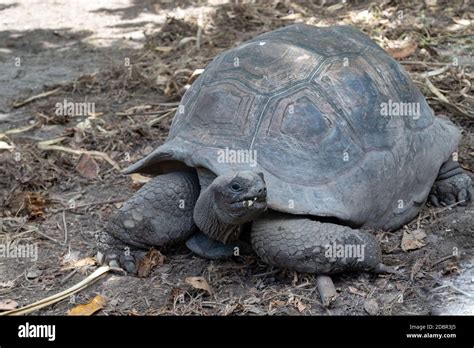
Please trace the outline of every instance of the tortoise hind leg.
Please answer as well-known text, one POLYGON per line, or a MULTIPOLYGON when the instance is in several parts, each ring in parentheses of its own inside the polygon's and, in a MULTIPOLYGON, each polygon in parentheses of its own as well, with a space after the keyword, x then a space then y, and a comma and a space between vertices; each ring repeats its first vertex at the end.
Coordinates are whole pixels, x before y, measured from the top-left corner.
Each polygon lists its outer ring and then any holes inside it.
POLYGON ((446 162, 443 165, 440 169, 438 176, 431 190, 429 197, 431 203, 437 207, 451 205, 458 203, 461 205, 466 205, 473 200, 474 194, 471 177, 462 169, 457 161, 451 159, 446 162))
POLYGON ((100 233, 98 243, 98 261, 113 266, 121 266, 131 273, 136 273, 137 262, 145 255, 145 250, 155 246, 161 247, 176 242, 181 241, 190 236, 196 228, 193 221, 193 210, 200 191, 198 179, 194 172, 173 172, 168 174, 161 175, 154 178, 140 189, 126 202, 121 209, 114 213, 108 222, 106 230, 100 233))

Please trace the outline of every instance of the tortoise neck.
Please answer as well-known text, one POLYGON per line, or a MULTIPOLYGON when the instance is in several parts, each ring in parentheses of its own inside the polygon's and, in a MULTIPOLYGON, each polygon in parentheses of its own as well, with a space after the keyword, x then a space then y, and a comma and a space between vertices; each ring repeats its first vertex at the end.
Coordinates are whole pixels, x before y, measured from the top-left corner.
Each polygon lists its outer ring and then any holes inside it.
POLYGON ((222 222, 218 217, 218 213, 215 206, 212 191, 212 187, 208 187, 202 191, 196 203, 194 210, 194 222, 199 229, 208 236, 213 239, 224 243, 228 243, 237 240, 239 236, 240 226, 238 225, 234 225, 222 222))

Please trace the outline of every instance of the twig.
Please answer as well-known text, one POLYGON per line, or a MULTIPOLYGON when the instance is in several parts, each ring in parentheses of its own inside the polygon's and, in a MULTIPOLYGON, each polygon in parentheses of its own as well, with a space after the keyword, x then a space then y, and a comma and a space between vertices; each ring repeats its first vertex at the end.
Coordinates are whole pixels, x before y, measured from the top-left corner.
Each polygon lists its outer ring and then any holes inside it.
POLYGON ((14 108, 18 108, 27 104, 35 100, 49 96, 61 90, 61 88, 59 87, 53 90, 41 93, 37 95, 31 97, 23 101, 19 102, 14 102, 13 105, 14 108))
POLYGON ((68 230, 66 222, 65 213, 65 211, 63 211, 62 214, 62 218, 64 229, 64 245, 66 245, 68 240, 68 230))
POLYGON ((160 121, 165 118, 171 115, 175 112, 176 109, 171 109, 173 110, 169 111, 165 114, 158 117, 154 119, 149 121, 148 124, 150 126, 152 126, 160 121))
POLYGON ((438 260, 432 263, 431 268, 432 268, 437 265, 448 260, 452 258, 454 258, 457 256, 452 254, 441 258, 438 260))
POLYGON ((58 302, 86 288, 90 285, 97 281, 100 277, 112 269, 107 266, 100 267, 90 275, 86 278, 77 284, 61 292, 18 309, 11 310, 6 312, 0 313, 0 316, 11 316, 24 315, 40 309, 58 302))
POLYGON ((450 102, 439 90, 439 89, 434 86, 428 78, 427 76, 425 79, 425 83, 426 85, 429 89, 436 97, 436 99, 446 106, 451 108, 458 113, 463 116, 470 118, 474 118, 474 115, 471 114, 463 110, 458 106, 450 102))
POLYGON ((35 232, 47 239, 48 239, 60 245, 62 245, 61 242, 60 242, 52 237, 51 237, 36 229, 33 231, 35 232))
POLYGON ((448 287, 468 297, 473 298, 474 298, 474 294, 471 294, 450 284, 447 284, 440 286, 433 289, 430 291, 432 292, 448 287))
POLYGON ((65 283, 77 273, 77 269, 75 269, 71 272, 61 280, 60 279, 60 284, 63 285, 65 283))
POLYGON ((2 133, 0 133, 0 139, 6 137, 7 137, 8 134, 16 134, 20 133, 25 132, 32 129, 40 124, 41 123, 37 122, 33 124, 32 125, 21 128, 10 129, 2 133))
POLYGON ((102 152, 97 151, 79 150, 74 149, 58 145, 53 145, 65 139, 65 136, 60 138, 43 141, 37 143, 37 147, 42 150, 53 150, 60 151, 77 155, 86 154, 91 156, 100 158, 106 160, 110 164, 116 169, 120 171, 120 166, 114 161, 106 154, 102 152))
POLYGON ((282 270, 277 269, 275 270, 269 271, 267 272, 254 275, 254 277, 261 277, 269 275, 275 274, 281 271, 282 270))
POLYGON ((427 66, 431 65, 436 66, 441 66, 450 65, 453 63, 446 63, 432 62, 414 61, 402 61, 399 63, 410 65, 423 65, 427 66))
POLYGON ((197 20, 197 24, 198 28, 196 38, 196 46, 197 50, 200 50, 201 48, 202 35, 203 27, 203 15, 204 14, 200 13, 197 20))
POLYGON ((119 199, 115 199, 111 200, 94 202, 88 203, 83 204, 72 207, 63 208, 49 211, 49 213, 55 214, 56 213, 61 212, 78 209, 96 205, 102 205, 109 204, 118 203, 122 202, 126 200, 126 198, 121 198, 119 199))
MULTIPOLYGON (((460 201, 450 205, 443 208, 441 208, 437 211, 433 213, 437 214, 443 212, 450 209, 451 208, 460 204, 464 203, 465 201, 466 200, 462 200, 460 201)), ((424 215, 420 218, 419 219, 420 221, 425 219, 431 216, 429 213, 424 215)))

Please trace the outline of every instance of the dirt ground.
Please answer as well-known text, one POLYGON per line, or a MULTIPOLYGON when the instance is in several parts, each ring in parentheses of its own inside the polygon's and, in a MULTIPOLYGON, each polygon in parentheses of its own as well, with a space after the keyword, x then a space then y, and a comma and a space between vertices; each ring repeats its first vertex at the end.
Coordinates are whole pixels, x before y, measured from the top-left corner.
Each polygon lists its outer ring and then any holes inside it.
MULTIPOLYGON (((0 259, 0 309, 26 305, 73 286, 97 268, 93 263, 97 232, 104 228, 108 216, 140 186, 139 178, 124 177, 119 171, 148 153, 166 139, 172 116, 184 91, 193 80, 195 70, 203 68, 217 54, 265 31, 299 22, 321 25, 341 23, 356 25, 399 60, 425 95, 431 107, 439 114, 445 114, 464 131, 458 160, 466 170, 474 173, 473 105, 473 40, 474 8, 465 1, 314 1, 268 1, 264 2, 107 0, 93 1, 30 1, 0 0, 0 241, 4 247, 37 246, 38 257, 4 257, 0 259), (93 104, 94 110, 87 116, 58 116, 56 103, 66 102, 93 104)), ((313 276, 270 268, 252 255, 225 261, 208 261, 193 255, 183 245, 160 250, 166 259, 147 277, 141 278, 110 273, 72 297, 35 312, 40 315, 64 315, 78 304, 88 303, 98 294, 106 300, 98 315, 243 315, 261 315, 474 314, 474 207, 427 207, 413 222, 396 232, 373 231, 382 245, 385 263, 402 269, 402 275, 345 274, 333 277, 339 295, 329 308, 322 307, 313 276), (197 289, 185 280, 190 277, 204 277, 212 290, 197 289), (401 249, 403 235, 417 235, 416 247, 408 252, 401 249)))

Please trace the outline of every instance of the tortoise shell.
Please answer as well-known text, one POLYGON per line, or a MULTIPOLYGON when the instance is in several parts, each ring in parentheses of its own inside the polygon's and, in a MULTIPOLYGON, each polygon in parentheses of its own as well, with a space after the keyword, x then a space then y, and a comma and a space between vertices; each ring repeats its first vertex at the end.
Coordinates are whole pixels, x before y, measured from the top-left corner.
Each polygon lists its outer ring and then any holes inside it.
POLYGON ((137 172, 159 174, 185 167, 204 168, 218 175, 228 171, 249 170, 263 173, 267 184, 269 208, 287 213, 336 218, 353 226, 392 229, 397 228, 414 217, 427 197, 441 166, 455 150, 459 140, 459 131, 450 121, 435 116, 422 95, 401 66, 367 36, 354 27, 346 26, 319 27, 297 24, 266 33, 223 53, 214 59, 184 95, 172 124, 167 141, 148 156, 127 169, 126 173, 137 172), (231 155, 256 155, 256 162, 241 163, 231 155), (230 155, 225 162, 221 157, 225 148, 230 155), (412 107, 411 113, 400 113, 403 108, 412 107))

